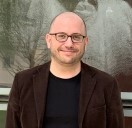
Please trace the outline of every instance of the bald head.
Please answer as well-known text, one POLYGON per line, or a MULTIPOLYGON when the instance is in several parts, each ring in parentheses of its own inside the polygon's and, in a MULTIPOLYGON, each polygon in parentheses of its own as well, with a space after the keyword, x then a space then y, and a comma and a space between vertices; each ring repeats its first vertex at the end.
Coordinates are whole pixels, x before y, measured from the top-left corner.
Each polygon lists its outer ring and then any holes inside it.
MULTIPOLYGON (((87 34, 86 26, 84 21, 81 17, 76 14, 72 12, 64 12, 60 14, 55 17, 52 21, 50 27, 50 32, 54 32, 54 27, 55 29, 61 27, 61 24, 63 28, 64 23, 66 23, 65 26, 66 24, 68 28, 70 26, 67 25, 70 25, 68 23, 72 24, 70 23, 77 24, 78 22, 78 25, 79 23, 84 32, 83 33, 84 35, 88 35, 87 34)), ((70 29, 72 28, 69 28, 69 30, 70 29)))

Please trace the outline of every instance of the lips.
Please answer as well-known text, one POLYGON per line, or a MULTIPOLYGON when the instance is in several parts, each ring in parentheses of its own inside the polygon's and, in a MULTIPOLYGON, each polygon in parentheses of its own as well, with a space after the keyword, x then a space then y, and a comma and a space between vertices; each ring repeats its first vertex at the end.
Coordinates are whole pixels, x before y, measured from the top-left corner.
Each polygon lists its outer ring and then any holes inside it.
POLYGON ((73 55, 73 54, 78 52, 78 49, 72 48, 64 48, 60 47, 62 48, 58 48, 58 51, 63 53, 64 54, 69 56, 73 55))
POLYGON ((78 52, 78 50, 76 49, 58 49, 59 51, 66 52, 78 52))
POLYGON ((65 56, 72 56, 76 54, 77 52, 77 50, 60 50, 61 54, 65 56))
POLYGON ((77 52, 74 50, 61 50, 59 51, 66 52, 77 52))

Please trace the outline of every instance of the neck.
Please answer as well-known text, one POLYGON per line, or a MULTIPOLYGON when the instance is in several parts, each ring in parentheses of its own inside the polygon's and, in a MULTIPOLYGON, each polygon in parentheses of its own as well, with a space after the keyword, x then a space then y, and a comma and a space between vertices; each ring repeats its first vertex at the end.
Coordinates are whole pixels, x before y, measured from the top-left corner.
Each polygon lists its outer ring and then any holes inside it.
POLYGON ((71 78, 77 75, 77 73, 78 75, 81 70, 81 62, 80 62, 73 64, 61 64, 57 62, 53 61, 51 61, 50 70, 51 73, 56 76, 61 78, 68 79, 66 78, 71 78))

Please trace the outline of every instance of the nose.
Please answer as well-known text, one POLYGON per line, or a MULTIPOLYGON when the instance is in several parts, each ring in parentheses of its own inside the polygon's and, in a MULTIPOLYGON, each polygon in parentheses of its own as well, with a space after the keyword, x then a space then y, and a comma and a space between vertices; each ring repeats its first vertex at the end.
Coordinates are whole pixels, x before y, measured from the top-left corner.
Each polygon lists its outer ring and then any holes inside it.
POLYGON ((73 45, 73 43, 71 37, 68 37, 67 41, 65 42, 65 46, 70 47, 74 46, 73 45))

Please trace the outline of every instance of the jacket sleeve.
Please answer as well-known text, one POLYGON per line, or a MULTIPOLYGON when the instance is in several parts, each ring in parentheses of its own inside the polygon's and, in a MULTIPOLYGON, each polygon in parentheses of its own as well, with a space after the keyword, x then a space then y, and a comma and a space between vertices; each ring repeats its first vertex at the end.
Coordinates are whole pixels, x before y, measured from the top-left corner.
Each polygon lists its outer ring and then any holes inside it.
MULTIPOLYGON (((111 94, 108 99, 110 100, 106 102, 108 102, 107 104, 107 108, 106 113, 107 115, 106 114, 107 118, 107 124, 106 128, 122 128, 126 127, 124 125, 124 119, 123 108, 122 104, 121 97, 118 84, 117 84, 116 80, 114 80, 112 89, 111 90, 111 94)), ((110 91, 109 89, 108 91, 110 91)))
POLYGON ((14 81, 10 92, 8 105, 7 110, 6 121, 5 128, 21 128, 20 117, 20 104, 19 106, 20 99, 19 101, 20 97, 20 93, 18 87, 18 77, 16 74, 14 81))

